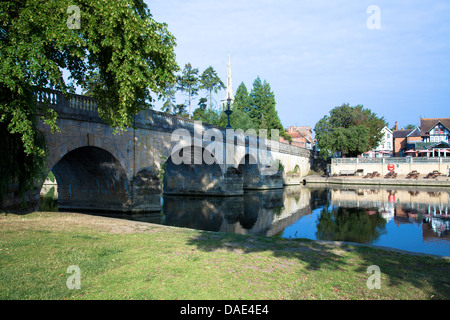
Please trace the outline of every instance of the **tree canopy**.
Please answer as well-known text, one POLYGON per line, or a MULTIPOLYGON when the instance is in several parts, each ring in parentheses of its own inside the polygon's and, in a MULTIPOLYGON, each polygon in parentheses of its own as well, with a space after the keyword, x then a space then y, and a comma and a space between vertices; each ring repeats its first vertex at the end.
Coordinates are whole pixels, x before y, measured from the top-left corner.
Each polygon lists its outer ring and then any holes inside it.
MULTIPOLYGON (((258 76, 253 83, 252 91, 249 93, 243 81, 237 88, 232 107, 233 112, 230 117, 230 123, 233 129, 241 129, 245 131, 252 129, 258 134, 260 129, 267 129, 267 138, 271 138, 271 129, 275 129, 279 130, 280 135, 291 141, 291 137, 285 132, 277 113, 276 108, 275 96, 268 82, 264 80, 264 83, 258 76)), ((198 109, 194 112, 195 116, 194 119, 198 120, 218 126, 225 127, 227 124, 227 117, 223 110, 211 109, 204 111, 198 109)))
POLYGON ((249 112, 251 107, 250 102, 250 98, 249 93, 246 86, 245 86, 244 82, 241 82, 241 83, 238 87, 235 94, 233 103, 232 108, 233 106, 233 111, 237 111, 239 110, 244 112, 247 113, 249 112))
POLYGON ((198 94, 199 88, 199 72, 198 68, 193 68, 191 64, 187 63, 182 71, 182 74, 177 77, 177 89, 183 92, 186 92, 188 96, 189 116, 191 118, 191 103, 192 97, 198 94))
POLYGON ((202 89, 207 90, 209 94, 209 105, 211 109, 212 107, 212 94, 213 90, 216 94, 219 90, 225 89, 225 85, 217 74, 217 73, 212 66, 207 67, 204 71, 200 77, 200 87, 198 88, 202 89))
POLYGON ((314 129, 318 147, 322 156, 326 158, 340 152, 342 157, 355 157, 378 146, 382 138, 382 134, 381 129, 387 124, 383 117, 379 118, 376 114, 360 105, 352 107, 347 104, 343 104, 342 106, 336 107, 330 111, 330 115, 325 115, 322 119, 318 121, 314 129))
POLYGON ((251 91, 249 96, 250 106, 249 115, 253 120, 259 127, 259 129, 276 129, 280 130, 284 133, 284 129, 278 116, 277 112, 275 108, 276 103, 275 100, 275 96, 271 89, 270 85, 266 81, 262 82, 259 76, 253 81, 253 87, 251 91))
POLYGON ((120 0, 107 2, 99 0, 80 0, 75 7, 80 11, 78 23, 73 23, 73 0, 40 1, 29 0, 25 1, 9 1, 0 3, 0 55, 2 62, 0 66, 0 125, 2 150, 11 150, 0 155, 1 180, 0 196, 9 184, 18 182, 22 190, 30 186, 45 163, 45 143, 37 128, 38 120, 44 121, 56 132, 56 114, 44 106, 39 111, 35 96, 36 88, 56 89, 64 93, 73 92, 76 86, 87 88, 96 100, 100 117, 111 126, 119 130, 132 126, 133 115, 145 108, 151 108, 153 100, 152 94, 162 96, 166 87, 175 82, 175 72, 179 69, 176 63, 174 50, 175 38, 168 30, 166 24, 155 21, 143 0, 120 0), (65 69, 69 75, 69 81, 65 81, 63 74, 65 69))

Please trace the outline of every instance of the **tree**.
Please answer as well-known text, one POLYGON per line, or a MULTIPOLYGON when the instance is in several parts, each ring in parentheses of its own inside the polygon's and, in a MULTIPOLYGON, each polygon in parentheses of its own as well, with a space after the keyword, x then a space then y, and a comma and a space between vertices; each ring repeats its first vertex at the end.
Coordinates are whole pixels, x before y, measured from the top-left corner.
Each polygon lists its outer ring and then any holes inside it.
POLYGON ((200 77, 200 89, 203 89, 208 91, 209 92, 209 96, 210 108, 212 108, 212 92, 213 90, 216 94, 219 90, 221 90, 225 88, 224 84, 217 74, 213 67, 209 66, 208 68, 204 70, 204 71, 200 77))
POLYGON ((369 109, 365 109, 362 105, 352 107, 344 103, 341 107, 336 107, 330 111, 330 115, 325 115, 316 125, 314 130, 321 155, 326 158, 340 152, 342 157, 355 157, 376 147, 382 139, 382 134, 381 130, 386 124, 385 118, 380 118, 369 109))
POLYGON ((198 105, 199 107, 195 110, 194 111, 192 116, 193 120, 198 120, 204 122, 204 118, 205 112, 207 105, 206 106, 207 99, 205 98, 200 98, 198 105))
POLYGON ((199 85, 199 79, 198 75, 199 71, 197 68, 193 68, 191 64, 187 63, 184 68, 181 75, 177 77, 177 84, 178 84, 177 88, 183 92, 187 92, 188 96, 189 114, 189 119, 191 116, 191 102, 192 96, 198 95, 199 85))
MULTIPOLYGON (((251 130, 255 130, 256 134, 257 132, 256 126, 253 120, 249 117, 247 113, 242 110, 238 109, 234 110, 230 117, 230 123, 233 129, 235 130, 240 129, 244 131, 245 132, 248 130, 253 129, 251 130)), ((225 118, 226 117, 225 113, 223 113, 225 118)))
POLYGON ((175 103, 175 96, 176 90, 175 86, 169 86, 171 87, 167 87, 164 91, 164 96, 165 100, 163 104, 162 109, 163 112, 171 114, 173 110, 173 107, 175 103))
POLYGON ((198 104, 200 110, 205 111, 207 106, 206 103, 207 103, 207 99, 205 98, 200 98, 198 104))
POLYGON ((250 102, 249 94, 247 88, 243 82, 241 82, 236 91, 236 92, 233 103, 232 108, 234 112, 240 110, 246 113, 249 112, 251 107, 250 102))
POLYGON ((266 81, 262 82, 258 76, 253 83, 253 87, 249 97, 250 105, 248 113, 250 117, 259 129, 267 129, 268 131, 267 137, 271 139, 271 129, 279 130, 279 135, 291 141, 293 140, 285 131, 279 118, 276 109, 276 105, 275 96, 270 86, 266 81))
MULTIPOLYGON (((233 129, 237 130, 238 129, 245 131, 252 129, 256 131, 259 129, 255 123, 250 117, 249 113, 250 109, 250 101, 249 94, 245 85, 242 81, 237 89, 232 106, 232 110, 233 112, 230 117, 230 123, 233 129)), ((223 111, 220 115, 221 121, 223 122, 223 126, 227 126, 227 116, 223 111)))
MULTIPOLYGON (((267 138, 271 138, 271 129, 278 129, 280 135, 292 141, 292 139, 284 130, 275 108, 275 97, 269 85, 265 80, 263 83, 259 77, 254 82, 253 88, 250 95, 243 81, 237 89, 234 99, 232 107, 233 112, 230 117, 230 124, 234 130, 241 129, 245 132, 250 129, 254 130, 258 133, 259 129, 267 129, 267 138)), ((204 112, 199 108, 194 112, 195 116, 194 119, 198 120, 221 127, 226 127, 228 123, 227 115, 223 111, 210 108, 204 112)))
POLYGON ((45 141, 36 128, 39 120, 51 127, 53 132, 57 131, 56 113, 45 105, 39 106, 35 99, 36 88, 45 88, 59 90, 66 94, 74 90, 76 85, 87 88, 97 102, 99 116, 117 131, 132 126, 133 115, 145 108, 151 108, 153 100, 151 92, 159 96, 168 85, 175 82, 175 73, 178 69, 174 54, 175 38, 167 29, 167 25, 154 20, 143 0, 119 0, 106 3, 99 0, 79 0, 81 21, 78 27, 69 23, 68 7, 74 3, 69 0, 49 1, 8 1, 0 3, 0 54, 2 62, 0 66, 0 128, 2 152, 0 156, 0 196, 11 183, 18 183, 21 193, 32 187, 35 179, 40 178, 45 170, 45 141), (65 83, 62 70, 68 70, 71 82, 65 83))
POLYGON ((185 104, 178 104, 174 106, 173 111, 173 115, 180 117, 188 117, 188 115, 186 111, 186 107, 185 104))

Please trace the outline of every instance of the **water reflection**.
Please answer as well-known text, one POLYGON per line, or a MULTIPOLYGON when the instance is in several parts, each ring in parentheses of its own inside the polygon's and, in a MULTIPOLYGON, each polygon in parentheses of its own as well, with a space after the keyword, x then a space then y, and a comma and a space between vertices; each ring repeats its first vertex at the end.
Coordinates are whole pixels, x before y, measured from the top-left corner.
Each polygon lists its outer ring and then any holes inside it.
POLYGON ((57 212, 58 211, 57 200, 57 194, 55 186, 52 186, 49 190, 45 190, 45 193, 41 193, 39 211, 53 212, 57 212))
POLYGON ((248 191, 239 197, 207 197, 163 196, 163 213, 165 217, 165 224, 175 226, 211 231, 230 232, 244 234, 273 235, 279 233, 288 225, 302 216, 311 212, 309 201, 311 196, 309 190, 299 187, 288 187, 290 188, 262 191, 248 191))
POLYGON ((331 201, 334 207, 344 207, 348 208, 353 207, 375 210, 388 222, 393 220, 393 224, 398 227, 402 225, 416 225, 422 227, 424 241, 432 241, 436 238, 448 238, 450 227, 450 191, 444 191, 433 188, 413 190, 399 187, 395 189, 379 188, 364 189, 344 188, 335 188, 331 189, 331 201))
MULTIPOLYGON (((162 196, 162 212, 153 214, 105 213, 100 214, 107 216, 202 230, 294 238, 308 238, 314 240, 325 240, 344 241, 373 244, 413 251, 438 254, 450 256, 450 191, 425 188, 410 189, 398 187, 394 189, 380 187, 362 188, 340 186, 331 188, 299 186, 290 186, 283 189, 260 191, 246 191, 243 196, 227 197, 162 196)), ((41 211, 56 211, 57 205, 50 195, 41 198, 41 211)))
POLYGON ((386 224, 387 222, 382 216, 377 208, 372 208, 368 209, 364 208, 341 207, 329 209, 326 205, 322 210, 318 219, 316 237, 321 240, 342 241, 362 243, 371 243, 379 238, 381 235, 386 233, 386 224))

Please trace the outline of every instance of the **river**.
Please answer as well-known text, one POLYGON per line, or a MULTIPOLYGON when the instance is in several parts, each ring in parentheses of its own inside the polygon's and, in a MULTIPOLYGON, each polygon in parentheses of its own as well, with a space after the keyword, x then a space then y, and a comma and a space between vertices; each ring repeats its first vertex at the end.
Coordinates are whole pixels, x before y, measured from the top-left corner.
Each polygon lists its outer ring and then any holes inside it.
MULTIPOLYGON (((287 238, 305 238, 313 240, 344 241, 375 245, 422 253, 450 256, 450 189, 418 188, 395 188, 344 186, 291 186, 281 189, 262 191, 246 191, 243 196, 232 197, 161 196, 161 212, 136 214, 131 213, 101 214, 106 216, 209 231, 259 235, 287 238)), ((48 196, 41 201, 41 211, 57 210, 57 203, 48 196)))

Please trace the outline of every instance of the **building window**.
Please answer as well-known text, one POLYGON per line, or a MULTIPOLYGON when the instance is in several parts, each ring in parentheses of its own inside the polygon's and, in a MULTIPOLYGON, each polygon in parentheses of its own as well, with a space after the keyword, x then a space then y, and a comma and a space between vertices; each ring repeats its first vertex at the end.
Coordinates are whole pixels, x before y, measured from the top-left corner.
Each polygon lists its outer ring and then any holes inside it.
POLYGON ((434 133, 435 135, 439 135, 444 134, 444 130, 441 128, 435 128, 434 133))

